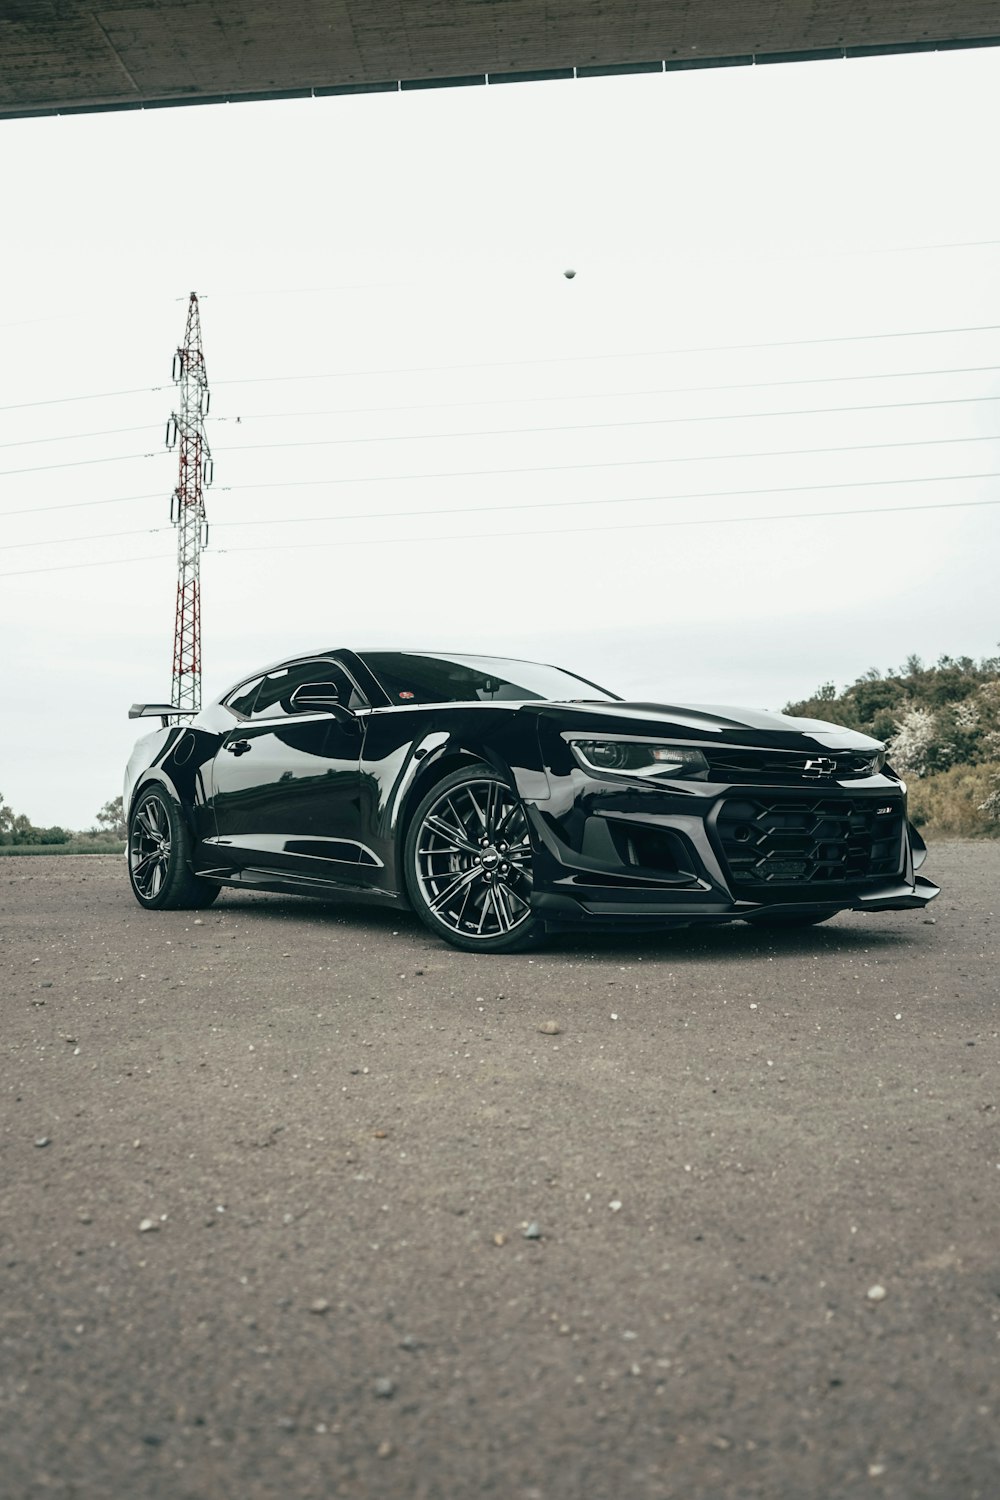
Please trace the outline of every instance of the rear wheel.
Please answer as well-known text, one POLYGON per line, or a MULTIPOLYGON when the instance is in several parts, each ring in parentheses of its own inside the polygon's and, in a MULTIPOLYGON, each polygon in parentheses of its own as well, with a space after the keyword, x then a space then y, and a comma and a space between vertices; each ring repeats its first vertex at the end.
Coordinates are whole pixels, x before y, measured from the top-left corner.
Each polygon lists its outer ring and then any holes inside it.
POLYGON ((486 765, 461 767, 433 788, 418 806, 405 840, 404 865, 407 890, 417 915, 434 934, 460 949, 478 952, 516 952, 535 946, 544 938, 544 924, 531 912, 532 856, 528 825, 522 804, 503 779, 486 765))
POLYGON ((190 868, 191 837, 177 802, 163 787, 145 789, 136 799, 129 821, 128 866, 131 887, 137 901, 147 909, 201 909, 211 904, 219 894, 220 887, 193 874, 190 868))

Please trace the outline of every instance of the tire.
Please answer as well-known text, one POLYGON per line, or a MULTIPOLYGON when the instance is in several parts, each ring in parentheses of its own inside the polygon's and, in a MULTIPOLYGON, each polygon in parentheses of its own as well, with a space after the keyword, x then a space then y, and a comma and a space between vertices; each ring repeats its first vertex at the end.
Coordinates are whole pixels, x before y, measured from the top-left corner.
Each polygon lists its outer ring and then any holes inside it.
POLYGON ((146 787, 135 800, 129 821, 127 852, 129 879, 133 894, 142 907, 152 910, 179 909, 202 909, 213 903, 222 888, 193 874, 190 867, 192 840, 178 803, 163 787, 146 787))
POLYGON ((752 926, 788 930, 813 926, 830 920, 836 913, 788 913, 775 912, 747 919, 752 926))
POLYGON ((544 923, 530 910, 532 845, 523 806, 505 781, 487 765, 475 764, 461 767, 434 786, 421 801, 410 823, 404 845, 404 873, 407 892, 417 916, 433 934, 451 945, 468 952, 513 953, 539 946, 544 936, 544 923))

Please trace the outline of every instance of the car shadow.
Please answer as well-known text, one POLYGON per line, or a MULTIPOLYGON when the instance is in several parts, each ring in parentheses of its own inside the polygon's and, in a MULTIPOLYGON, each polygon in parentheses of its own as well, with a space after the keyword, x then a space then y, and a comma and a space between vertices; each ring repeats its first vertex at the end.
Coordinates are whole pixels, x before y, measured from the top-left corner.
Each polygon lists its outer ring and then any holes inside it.
MULTIPOLYGON (((676 927, 628 933, 604 932, 571 932, 551 934, 543 948, 524 954, 503 955, 505 962, 536 962, 563 957, 600 962, 656 959, 674 963, 703 961, 739 963, 758 956, 810 956, 907 950, 920 941, 919 914, 864 914, 842 913, 828 924, 802 929, 765 929, 740 921, 685 928, 676 927), (906 925, 885 926, 894 916, 906 920, 906 925)), ((264 923, 296 921, 309 925, 332 922, 360 939, 399 934, 432 950, 459 954, 434 937, 408 909, 390 910, 338 900, 307 899, 226 889, 214 910, 219 916, 241 914, 264 923)))

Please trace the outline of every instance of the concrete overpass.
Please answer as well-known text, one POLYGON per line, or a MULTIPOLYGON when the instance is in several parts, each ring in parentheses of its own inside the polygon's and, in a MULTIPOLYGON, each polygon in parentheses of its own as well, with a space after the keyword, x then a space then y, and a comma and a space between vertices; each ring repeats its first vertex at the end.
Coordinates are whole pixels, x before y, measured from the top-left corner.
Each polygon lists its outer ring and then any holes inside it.
POLYGON ((0 114, 18 116, 490 83, 764 63, 1000 44, 1000 0, 280 0, 39 0, 4 0, 0 7, 0 114))

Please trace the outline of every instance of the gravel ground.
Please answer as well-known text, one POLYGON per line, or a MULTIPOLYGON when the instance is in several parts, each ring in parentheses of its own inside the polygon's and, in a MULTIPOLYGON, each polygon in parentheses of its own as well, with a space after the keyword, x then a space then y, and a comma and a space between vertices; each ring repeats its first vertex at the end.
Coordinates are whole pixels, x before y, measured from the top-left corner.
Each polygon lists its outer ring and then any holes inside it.
POLYGON ((142 914, 116 857, 0 859, 0 975, 4 1014, 0 1343, 0 1486, 5 1500, 54 1495, 90 1500, 228 1500, 504 1496, 506 1500, 708 1500, 879 1497, 993 1500, 1000 1488, 1000 1171, 996 905, 1000 897, 1000 843, 950 843, 934 847, 927 870, 945 889, 928 914, 845 915, 807 934, 766 935, 742 926, 625 940, 564 938, 533 957, 479 959, 440 947, 410 917, 232 892, 205 913, 142 914))

